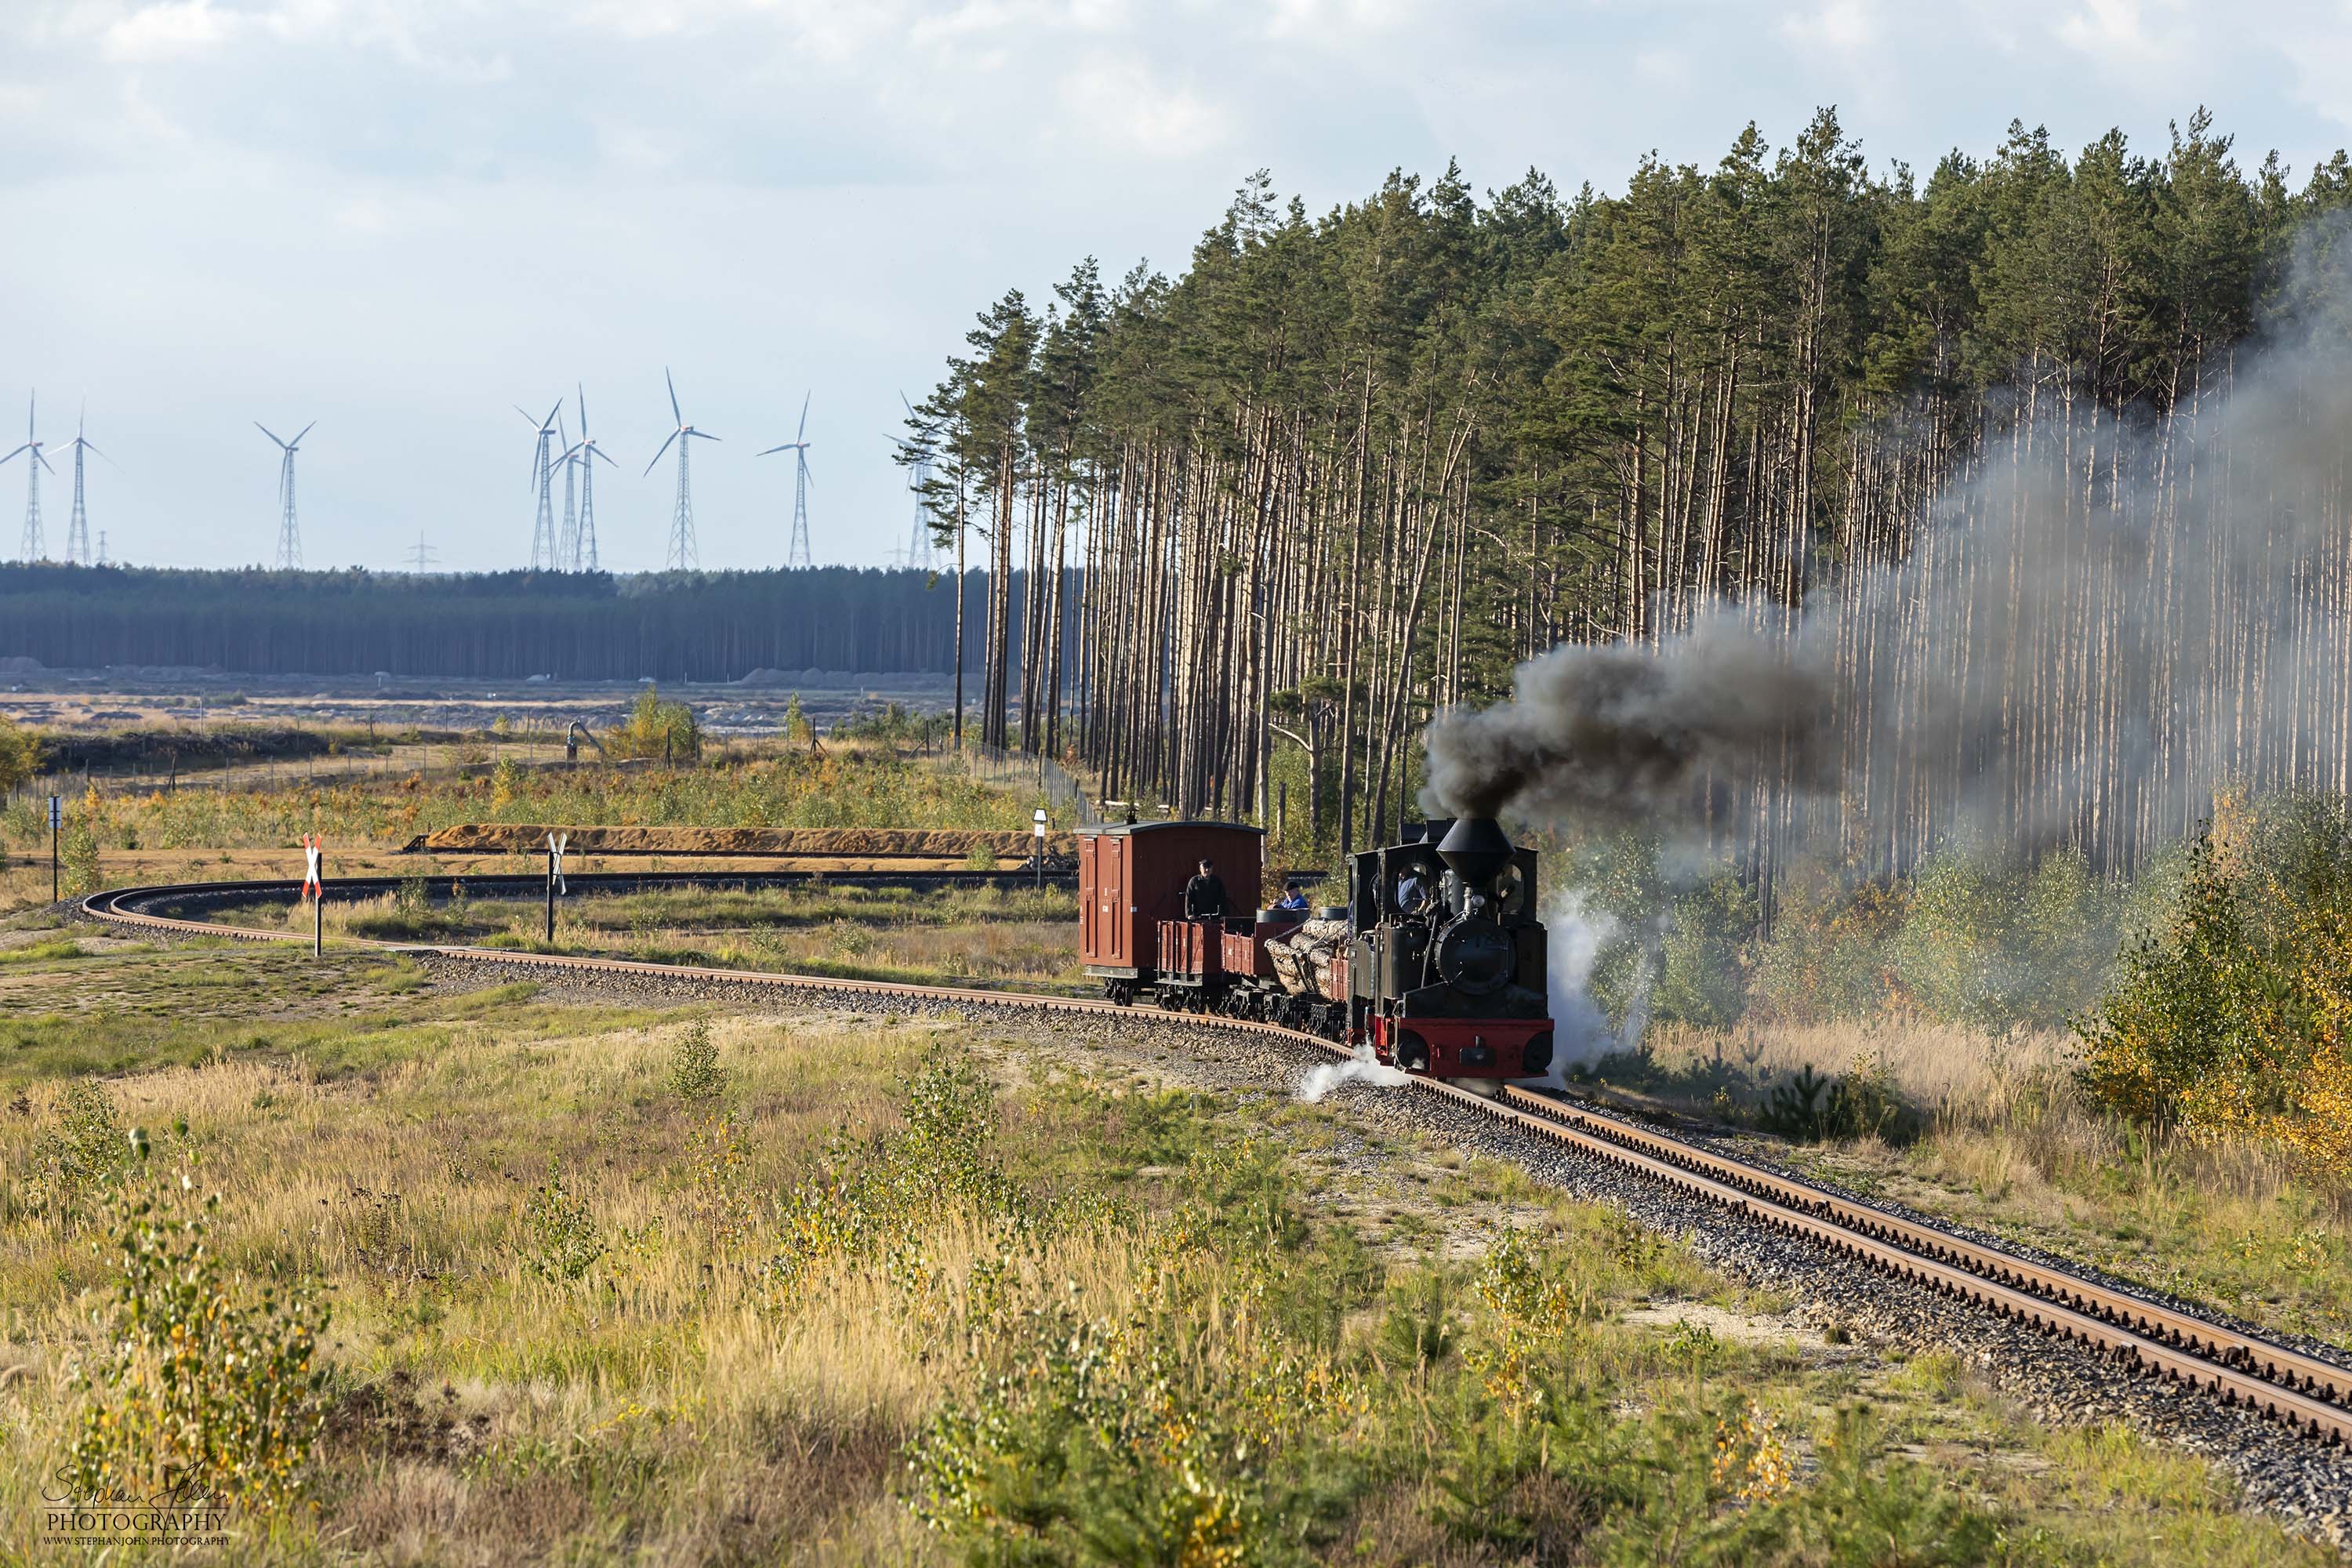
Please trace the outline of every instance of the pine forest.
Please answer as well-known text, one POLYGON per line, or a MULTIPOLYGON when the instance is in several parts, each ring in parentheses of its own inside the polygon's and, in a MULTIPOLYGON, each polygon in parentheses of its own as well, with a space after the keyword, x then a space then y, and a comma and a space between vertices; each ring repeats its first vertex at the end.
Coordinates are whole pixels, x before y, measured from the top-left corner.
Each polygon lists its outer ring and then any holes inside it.
POLYGON ((2202 111, 2150 153, 2113 132, 2074 153, 2019 123, 1988 153, 1877 170, 1826 110, 1780 149, 1751 126, 1711 169, 1644 160, 1616 195, 1561 191, 1537 172, 1482 198, 1454 167, 1432 184, 1398 172, 1363 198, 1318 216, 1254 175, 1173 278, 1140 264, 1113 282, 1085 258, 1039 308, 1016 289, 986 308, 910 425, 940 545, 987 572, 975 721, 989 742, 1070 755, 1100 771, 1107 795, 1163 797, 1185 814, 1310 815, 1318 840, 1373 841, 1415 805, 1433 715, 1504 698, 1517 665, 1559 645, 1817 666, 1833 708, 1822 736, 1766 735, 1746 759, 1711 758, 1689 792, 1711 837, 1765 859, 1799 837, 1828 836, 1875 865, 1909 859, 1942 835, 2014 825, 2126 868, 2153 842, 2190 832, 2220 784, 2342 786, 2352 739, 2344 392, 2329 380, 2344 322, 2342 226, 2352 170, 2343 153, 2297 179, 2273 156, 2249 168, 2202 111), (1015 667, 1010 628, 1060 617, 1071 633, 1015 667))

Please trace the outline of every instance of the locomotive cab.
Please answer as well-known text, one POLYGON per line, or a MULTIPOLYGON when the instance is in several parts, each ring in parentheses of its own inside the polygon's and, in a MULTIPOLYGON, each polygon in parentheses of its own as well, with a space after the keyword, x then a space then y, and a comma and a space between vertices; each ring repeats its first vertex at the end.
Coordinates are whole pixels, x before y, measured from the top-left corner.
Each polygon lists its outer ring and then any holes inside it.
POLYGON ((1408 826, 1399 844, 1357 854, 1352 870, 1353 950, 1351 1005, 1360 1033, 1381 1059, 1407 1071, 1470 1081, 1542 1077, 1551 1066, 1553 1045, 1546 987, 1546 932, 1532 910, 1536 862, 1534 851, 1516 847, 1492 818, 1459 818, 1408 826))

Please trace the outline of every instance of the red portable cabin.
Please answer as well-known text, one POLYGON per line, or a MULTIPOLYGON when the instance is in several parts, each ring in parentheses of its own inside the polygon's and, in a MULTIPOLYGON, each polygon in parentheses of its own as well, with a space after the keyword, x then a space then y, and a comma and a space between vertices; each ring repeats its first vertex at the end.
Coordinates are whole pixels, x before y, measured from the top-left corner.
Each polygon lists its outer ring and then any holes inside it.
POLYGON ((1236 824, 1185 821, 1108 825, 1080 828, 1078 836, 1082 963, 1087 973, 1111 979, 1149 980, 1159 966, 1160 922, 1183 919, 1183 889, 1203 857, 1212 859, 1225 887, 1233 914, 1243 917, 1254 911, 1261 890, 1263 829, 1236 824))

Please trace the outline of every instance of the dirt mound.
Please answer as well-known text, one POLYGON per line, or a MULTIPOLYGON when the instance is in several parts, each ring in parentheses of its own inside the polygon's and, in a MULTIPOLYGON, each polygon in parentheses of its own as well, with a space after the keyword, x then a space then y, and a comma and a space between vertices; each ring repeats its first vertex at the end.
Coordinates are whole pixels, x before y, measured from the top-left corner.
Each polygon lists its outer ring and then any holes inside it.
MULTIPOLYGON (((583 855, 772 856, 803 858, 910 858, 961 861, 982 850, 1003 861, 1024 861, 1032 852, 1033 836, 1018 831, 842 828, 813 829, 520 824, 460 824, 412 838, 404 853, 520 853, 542 850, 550 833, 569 834, 568 853, 583 855)), ((1062 834, 1048 838, 1049 854, 1075 855, 1075 841, 1062 834)))

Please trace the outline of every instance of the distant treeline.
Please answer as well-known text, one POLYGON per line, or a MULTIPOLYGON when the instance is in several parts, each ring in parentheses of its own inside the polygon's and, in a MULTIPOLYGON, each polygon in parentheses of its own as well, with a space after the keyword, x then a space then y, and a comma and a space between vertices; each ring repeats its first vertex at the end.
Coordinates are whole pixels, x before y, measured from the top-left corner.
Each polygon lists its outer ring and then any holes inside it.
MULTIPOLYGON (((194 667, 244 673, 503 679, 731 680, 759 669, 946 673, 955 668, 955 579, 918 571, 836 568, 626 576, 601 574, 382 574, 367 572, 188 571, 14 563, 0 566, 0 657, 26 656, 50 668, 194 667)), ((968 574, 967 660, 978 666, 985 635, 985 574, 968 574)))

